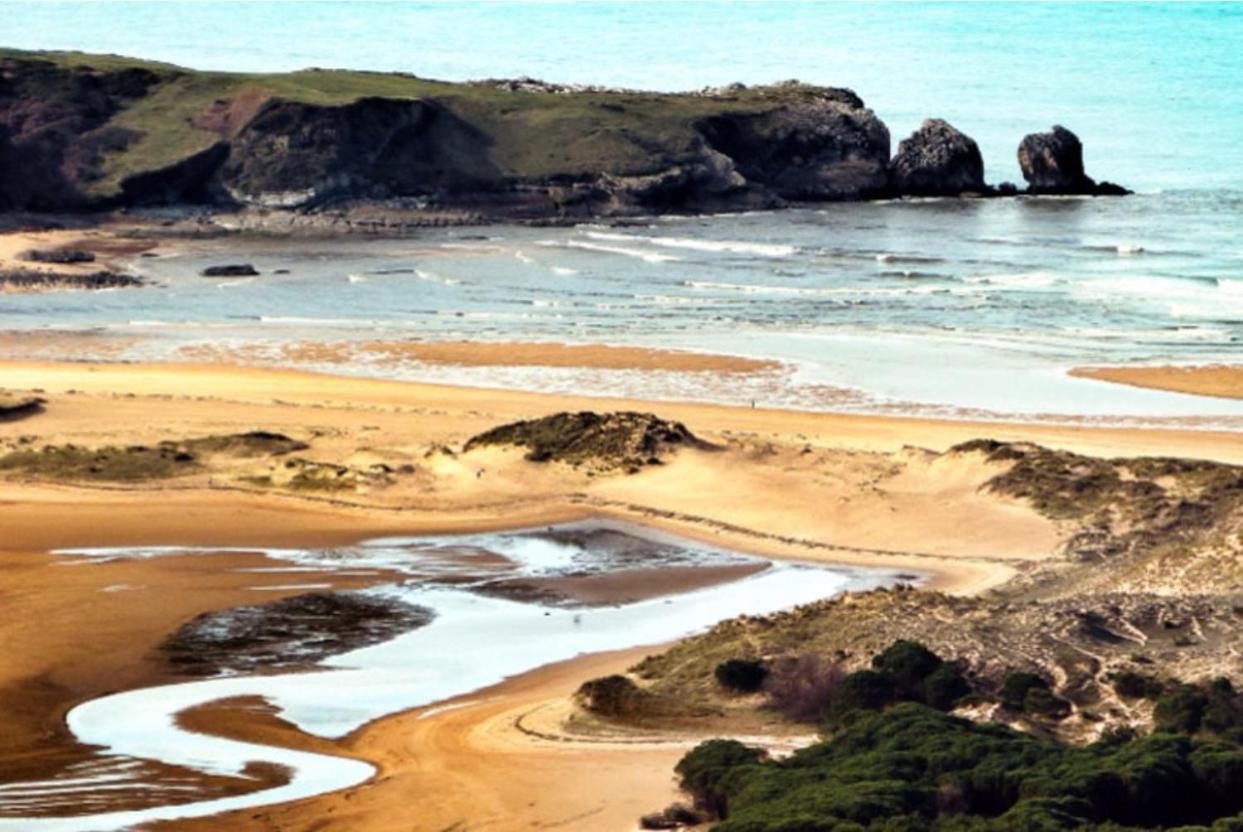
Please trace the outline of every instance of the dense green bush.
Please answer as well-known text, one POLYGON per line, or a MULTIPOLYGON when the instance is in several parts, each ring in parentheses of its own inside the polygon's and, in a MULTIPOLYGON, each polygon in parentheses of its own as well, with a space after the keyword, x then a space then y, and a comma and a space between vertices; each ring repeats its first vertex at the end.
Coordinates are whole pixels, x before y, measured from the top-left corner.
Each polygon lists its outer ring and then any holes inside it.
POLYGON ((1085 747, 1062 746, 997 724, 977 724, 908 702, 879 713, 857 713, 852 723, 833 737, 782 760, 763 760, 761 752, 721 739, 700 746, 679 764, 683 785, 723 820, 712 828, 718 832, 1038 832, 1071 829, 1107 832, 1187 826, 1200 832, 1243 830, 1237 818, 1243 810, 1243 755, 1236 745, 1173 734, 1114 740, 1085 747))
POLYGON ((893 680, 888 674, 871 670, 861 670, 848 675, 834 693, 830 701, 826 717, 829 727, 837 727, 847 723, 860 711, 877 711, 893 703, 898 692, 893 680))
POLYGON ((1154 718, 1159 729, 1191 733, 1204 732, 1237 742, 1243 741, 1243 700, 1227 678, 1218 678, 1202 686, 1180 684, 1158 696, 1154 710, 1154 718))
POLYGON ((892 682, 897 696, 905 700, 918 700, 922 698, 924 681, 945 664, 940 657, 921 643, 913 640, 903 639, 897 641, 874 658, 872 663, 873 669, 888 676, 892 682))
POLYGON ((719 684, 727 689, 741 693, 753 693, 759 691, 768 675, 768 668, 760 660, 728 659, 716 666, 714 676, 719 684))
POLYGON ((938 710, 947 711, 952 709, 959 700, 971 693, 970 687, 956 667, 949 663, 943 663, 922 682, 922 700, 925 704, 938 710))
POLYGON ((1112 685, 1119 696, 1129 699, 1155 699, 1163 693, 1165 687, 1159 680, 1152 676, 1131 671, 1124 671, 1117 674, 1112 681, 1112 685))
POLYGON ((838 665, 813 654, 780 660, 774 664, 765 686, 770 705, 796 721, 816 721, 822 719, 830 730, 848 723, 856 713, 881 710, 897 702, 910 701, 919 702, 941 710, 948 710, 972 691, 956 665, 945 661, 922 644, 912 640, 899 640, 873 658, 872 669, 862 669, 848 675, 838 665))
POLYGON ((716 739, 702 743, 681 759, 674 769, 679 776, 681 787, 694 797, 696 806, 722 817, 725 813, 726 779, 741 777, 748 767, 758 764, 765 756, 764 752, 733 740, 716 739))
POLYGON ((612 718, 621 718, 642 713, 648 710, 647 706, 650 696, 627 677, 619 674, 591 680, 582 684, 577 693, 578 700, 587 710, 602 716, 612 718))
POLYGON ((1041 688, 1048 690, 1049 686, 1046 680, 1036 674, 1025 672, 1011 672, 1006 675, 1003 681, 1000 697, 1003 706, 1012 711, 1022 713, 1027 693, 1032 689, 1041 688))
POLYGON ((1208 704, 1208 698, 1197 687, 1187 684, 1181 684, 1158 698, 1154 711, 1154 719, 1159 729, 1163 730, 1193 733, 1199 730, 1203 719, 1204 712, 1208 704))

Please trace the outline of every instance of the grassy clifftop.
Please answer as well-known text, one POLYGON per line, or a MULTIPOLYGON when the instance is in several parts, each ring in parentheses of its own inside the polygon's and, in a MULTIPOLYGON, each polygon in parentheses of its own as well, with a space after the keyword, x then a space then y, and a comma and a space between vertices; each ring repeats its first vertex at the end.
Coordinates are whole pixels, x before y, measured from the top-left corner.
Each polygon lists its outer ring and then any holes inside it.
MULTIPOLYGON (((121 197, 127 180, 171 168, 224 142, 235 157, 256 117, 288 102, 313 106, 297 116, 302 123, 329 108, 347 108, 375 99, 426 104, 439 121, 462 125, 451 146, 437 145, 436 152, 451 164, 459 145, 473 155, 472 182, 485 170, 494 184, 570 182, 606 176, 644 176, 703 161, 706 123, 715 118, 748 118, 815 107, 841 122, 833 129, 871 128, 872 115, 850 91, 794 85, 731 90, 716 94, 673 94, 558 87, 524 82, 445 83, 401 74, 314 69, 280 74, 201 72, 149 61, 79 53, 0 50, 0 128, 16 148, 35 148, 68 176, 70 183, 87 201, 121 197)), ((880 148, 859 140, 849 147, 831 149, 832 162, 872 155, 882 171, 888 155, 888 132, 880 148)), ((386 133, 367 133, 366 149, 410 141, 427 132, 411 120, 386 133)), ((369 172, 355 176, 391 196, 419 190, 406 181, 395 187, 369 172)), ((794 138, 799 152, 817 151, 811 134, 794 138)), ((291 188, 318 185, 318 181, 289 183, 291 188)), ((352 158, 363 148, 345 148, 352 158)), ((284 142, 295 153, 297 142, 284 142)))

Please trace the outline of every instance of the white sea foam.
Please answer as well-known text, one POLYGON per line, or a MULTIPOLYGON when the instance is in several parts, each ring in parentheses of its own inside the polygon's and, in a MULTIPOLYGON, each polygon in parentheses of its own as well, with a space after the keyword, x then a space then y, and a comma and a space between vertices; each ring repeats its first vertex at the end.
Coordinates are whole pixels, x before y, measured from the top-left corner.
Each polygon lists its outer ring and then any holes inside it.
POLYGON ((718 252, 744 254, 773 258, 790 257, 799 251, 794 245, 660 236, 632 235, 619 233, 590 231, 585 235, 593 239, 620 242, 638 242, 660 247, 710 252, 718 252))
POLYGON ((1061 278, 1054 274, 1044 271, 1028 271, 1030 272, 1009 273, 969 276, 963 278, 964 282, 974 284, 984 284, 992 286, 1027 289, 1052 287, 1060 282, 1061 278))
POLYGON ((636 258, 648 263, 655 264, 677 261, 681 258, 656 252, 651 252, 618 246, 601 245, 578 240, 568 240, 564 241, 549 240, 536 243, 542 246, 572 248, 636 258))
POLYGON ((414 270, 415 276, 421 280, 438 283, 449 286, 461 284, 462 281, 454 278, 446 277, 437 274, 430 271, 419 269, 414 270))
POLYGON ((550 268, 553 273, 562 276, 569 276, 579 274, 578 270, 572 268, 560 266, 552 266, 550 268))
POLYGON ((815 287, 775 286, 755 284, 742 284, 712 281, 687 280, 682 283, 688 288, 754 294, 790 295, 795 296, 898 296, 920 294, 948 294, 960 291, 936 286, 915 286, 900 288, 863 288, 851 286, 843 287, 815 287))
POLYGON ((355 326, 362 327, 379 325, 380 321, 368 319, 348 318, 327 318, 296 316, 261 316, 257 319, 264 324, 288 325, 335 326, 355 326))

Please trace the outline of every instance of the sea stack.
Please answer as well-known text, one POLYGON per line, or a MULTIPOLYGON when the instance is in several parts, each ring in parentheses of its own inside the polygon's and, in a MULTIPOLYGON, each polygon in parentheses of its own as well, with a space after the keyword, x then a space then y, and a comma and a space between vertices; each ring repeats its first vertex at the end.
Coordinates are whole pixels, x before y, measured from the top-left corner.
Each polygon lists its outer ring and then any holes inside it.
POLYGON ((983 158, 975 141, 942 119, 926 119, 915 132, 901 142, 890 165, 891 187, 895 194, 901 196, 955 196, 970 192, 981 193, 985 191, 983 158))
POLYGON ((1131 191, 1110 182, 1098 183, 1085 173, 1082 142, 1071 130, 1056 124, 1051 131, 1024 136, 1018 148, 1018 161, 1024 178, 1028 184, 1028 193, 1035 194, 1088 195, 1125 195, 1131 191))

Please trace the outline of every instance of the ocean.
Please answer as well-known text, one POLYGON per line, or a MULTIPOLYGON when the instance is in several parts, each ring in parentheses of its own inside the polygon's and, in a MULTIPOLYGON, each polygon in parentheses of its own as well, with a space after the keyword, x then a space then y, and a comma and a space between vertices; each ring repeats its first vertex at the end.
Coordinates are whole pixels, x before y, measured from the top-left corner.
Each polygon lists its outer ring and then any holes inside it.
POLYGON ((47 3, 8 3, 4 46, 121 53, 208 69, 283 70, 319 66, 401 71, 452 80, 527 75, 549 80, 667 89, 790 79, 852 87, 888 122, 895 144, 926 116, 943 116, 979 141, 990 182, 1019 179, 1014 150, 1023 134, 1062 122, 1084 139, 1089 174, 1135 188, 1136 195, 1122 199, 930 200, 823 206, 727 216, 657 218, 623 227, 587 224, 566 230, 501 227, 427 231, 408 241, 238 242, 236 251, 192 246, 179 257, 135 260, 132 266, 162 289, 0 297, 0 331, 64 330, 130 337, 121 358, 184 358, 187 345, 241 345, 274 355, 289 341, 456 340, 599 342, 722 352, 783 360, 783 371, 741 378, 654 372, 521 368, 468 368, 352 361, 347 372, 532 389, 874 412, 1243 426, 1243 403, 1117 387, 1067 376, 1069 368, 1090 364, 1217 363, 1243 359, 1243 118, 1243 7, 1228 4, 546 3, 47 3), (207 280, 196 275, 204 265, 251 260, 266 274, 257 280, 207 280))

